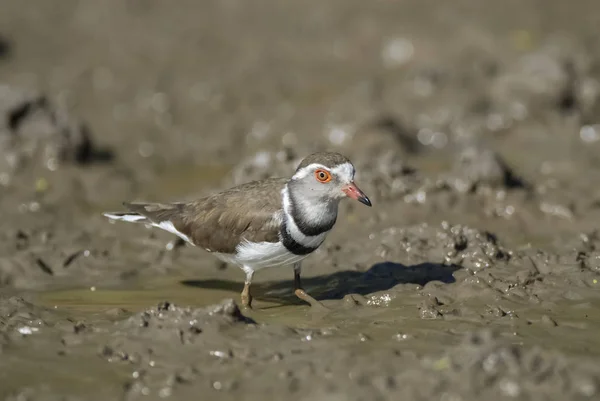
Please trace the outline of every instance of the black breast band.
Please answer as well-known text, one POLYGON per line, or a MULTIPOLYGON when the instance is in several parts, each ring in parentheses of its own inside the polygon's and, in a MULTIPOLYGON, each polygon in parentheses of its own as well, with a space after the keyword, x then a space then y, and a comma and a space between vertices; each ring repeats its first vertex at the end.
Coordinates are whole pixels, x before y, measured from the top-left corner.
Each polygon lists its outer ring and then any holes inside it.
POLYGON ((281 236, 282 242, 286 249, 292 253, 296 255, 307 255, 311 253, 317 249, 317 247, 307 247, 297 242, 290 234, 287 229, 287 224, 285 216, 281 225, 281 236))

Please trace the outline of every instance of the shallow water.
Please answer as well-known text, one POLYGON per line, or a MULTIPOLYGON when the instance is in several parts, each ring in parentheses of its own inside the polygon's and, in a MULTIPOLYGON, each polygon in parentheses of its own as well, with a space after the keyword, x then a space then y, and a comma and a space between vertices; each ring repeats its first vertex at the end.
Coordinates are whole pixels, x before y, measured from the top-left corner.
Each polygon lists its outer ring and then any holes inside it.
MULTIPOLYGON (((600 355, 600 339, 592 335, 600 329, 600 299, 555 302, 541 304, 535 307, 528 303, 501 301, 502 307, 509 314, 502 320, 488 320, 479 316, 454 316, 450 314, 438 319, 423 319, 414 312, 421 298, 412 295, 396 298, 391 306, 375 306, 372 299, 370 306, 358 307, 348 299, 338 301, 323 299, 326 311, 314 311, 307 305, 297 305, 275 300, 281 290, 270 291, 257 282, 253 310, 244 310, 245 314, 261 324, 272 324, 318 330, 332 330, 343 333, 342 338, 353 339, 364 337, 364 341, 399 341, 404 349, 422 352, 442 349, 459 340, 460 334, 490 327, 499 332, 511 343, 526 346, 537 346, 555 349, 574 355, 591 356, 600 355)), ((226 298, 238 299, 241 283, 222 281, 220 288, 200 288, 198 284, 186 285, 185 282, 196 282, 188 277, 178 276, 159 278, 139 283, 134 287, 106 289, 89 288, 49 291, 34 294, 34 298, 37 305, 54 309, 63 315, 76 320, 87 320, 106 319, 106 314, 119 312, 115 315, 118 319, 143 311, 150 305, 157 305, 166 301, 173 304, 200 308, 215 304, 226 298)), ((482 310, 481 298, 451 306, 469 310, 482 310)), ((288 301, 297 302, 292 296, 288 301)), ((313 288, 314 292, 319 293, 318 288, 313 288)))

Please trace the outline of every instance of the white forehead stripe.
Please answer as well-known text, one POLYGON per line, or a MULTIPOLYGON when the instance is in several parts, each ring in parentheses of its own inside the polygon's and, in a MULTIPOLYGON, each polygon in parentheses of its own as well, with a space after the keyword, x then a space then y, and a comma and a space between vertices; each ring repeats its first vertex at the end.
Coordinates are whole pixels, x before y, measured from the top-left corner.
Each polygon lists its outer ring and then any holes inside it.
POLYGON ((337 166, 333 168, 329 168, 323 165, 318 163, 314 163, 307 166, 301 169, 292 176, 292 180, 295 180, 304 178, 310 173, 315 170, 320 168, 331 172, 335 175, 339 177, 343 180, 352 181, 354 178, 355 169, 351 163, 346 162, 337 166))
POLYGON ((344 163, 342 164, 337 166, 331 169, 331 171, 334 175, 344 178, 342 179, 346 179, 351 182, 354 178, 355 170, 351 163, 344 163))

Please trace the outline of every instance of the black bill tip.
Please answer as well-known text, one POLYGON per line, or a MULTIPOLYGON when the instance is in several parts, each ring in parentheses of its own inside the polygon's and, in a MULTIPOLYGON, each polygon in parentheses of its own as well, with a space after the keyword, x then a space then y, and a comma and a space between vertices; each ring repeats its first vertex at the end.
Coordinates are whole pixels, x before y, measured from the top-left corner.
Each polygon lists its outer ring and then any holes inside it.
POLYGON ((363 204, 367 206, 372 207, 372 204, 369 198, 365 195, 361 196, 356 199, 363 204))

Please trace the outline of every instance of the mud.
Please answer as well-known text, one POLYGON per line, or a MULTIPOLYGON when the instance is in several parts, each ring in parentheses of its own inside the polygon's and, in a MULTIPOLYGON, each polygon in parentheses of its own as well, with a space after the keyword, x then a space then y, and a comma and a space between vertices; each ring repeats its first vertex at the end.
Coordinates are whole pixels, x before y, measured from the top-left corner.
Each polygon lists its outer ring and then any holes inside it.
POLYGON ((184 2, 175 7, 160 1, 17 2, 0 0, 0 342, 0 398, 10 400, 209 399, 372 400, 403 399, 426 400, 580 400, 600 398, 600 158, 600 52, 596 2, 475 1, 331 2, 184 2), (118 208, 123 200, 172 200, 189 198, 253 179, 289 175, 303 156, 317 149, 333 149, 348 155, 357 167, 357 182, 373 201, 373 209, 346 201, 335 229, 322 248, 306 261, 303 273, 306 290, 325 304, 327 310, 312 310, 292 295, 292 269, 261 270, 254 288, 255 310, 242 312, 236 307, 244 276, 238 268, 222 264, 200 250, 177 246, 172 236, 133 225, 108 223, 99 212, 118 208))

